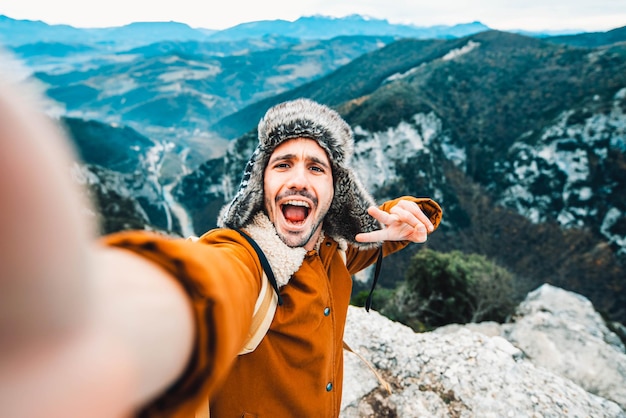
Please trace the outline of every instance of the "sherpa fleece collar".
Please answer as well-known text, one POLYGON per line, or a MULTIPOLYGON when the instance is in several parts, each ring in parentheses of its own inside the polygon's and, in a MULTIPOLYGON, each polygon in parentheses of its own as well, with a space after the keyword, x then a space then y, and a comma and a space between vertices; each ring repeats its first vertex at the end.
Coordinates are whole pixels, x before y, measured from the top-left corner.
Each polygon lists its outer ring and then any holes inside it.
POLYGON ((243 230, 256 241, 266 256, 275 276, 278 286, 281 287, 287 284, 292 276, 301 266, 307 251, 304 247, 289 247, 279 237, 273 224, 263 212, 259 212, 253 219, 243 230))

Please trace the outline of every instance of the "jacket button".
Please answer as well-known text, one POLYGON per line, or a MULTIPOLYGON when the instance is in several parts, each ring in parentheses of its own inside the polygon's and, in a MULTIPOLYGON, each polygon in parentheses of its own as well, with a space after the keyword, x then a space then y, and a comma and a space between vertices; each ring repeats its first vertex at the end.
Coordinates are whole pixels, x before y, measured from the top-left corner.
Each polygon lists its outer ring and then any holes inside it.
POLYGON ((333 386, 331 382, 329 382, 326 386, 326 391, 329 392, 332 390, 333 386))
POLYGON ((324 310, 324 316, 329 316, 330 312, 330 308, 328 307, 327 306, 324 310))

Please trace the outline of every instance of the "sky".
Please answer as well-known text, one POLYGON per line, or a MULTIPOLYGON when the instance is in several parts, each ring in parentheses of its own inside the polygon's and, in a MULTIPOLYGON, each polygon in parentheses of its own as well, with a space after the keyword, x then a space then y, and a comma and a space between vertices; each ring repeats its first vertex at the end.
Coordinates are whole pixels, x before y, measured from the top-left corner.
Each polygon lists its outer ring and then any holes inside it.
POLYGON ((392 23, 412 24, 418 26, 449 25, 479 21, 493 29, 504 30, 527 30, 534 31, 557 30, 605 31, 626 25, 626 0, 397 0, 222 0, 215 2, 196 0, 173 0, 167 1, 141 0, 0 0, 0 14, 16 19, 40 20, 50 24, 67 24, 77 27, 103 27, 120 26, 134 22, 174 21, 184 23, 194 28, 223 29, 250 21, 281 19, 292 21, 302 16, 320 15, 336 17, 342 17, 352 14, 387 20, 392 23))

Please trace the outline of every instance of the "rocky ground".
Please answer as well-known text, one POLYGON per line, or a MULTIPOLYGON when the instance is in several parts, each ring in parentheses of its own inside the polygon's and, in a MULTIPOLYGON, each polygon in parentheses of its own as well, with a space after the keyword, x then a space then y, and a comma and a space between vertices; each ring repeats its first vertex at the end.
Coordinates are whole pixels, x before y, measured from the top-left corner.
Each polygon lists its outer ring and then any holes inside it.
POLYGON ((345 352, 345 381, 341 417, 356 417, 527 417, 531 418, 566 417, 626 417, 626 351, 620 339, 609 330, 601 317, 585 297, 548 285, 544 285, 528 295, 518 308, 515 316, 505 324, 489 323, 447 326, 428 333, 415 333, 409 328, 389 320, 376 312, 365 312, 362 308, 350 307, 344 340, 357 352, 367 359, 391 386, 391 395, 386 391, 366 364, 352 353, 345 352))

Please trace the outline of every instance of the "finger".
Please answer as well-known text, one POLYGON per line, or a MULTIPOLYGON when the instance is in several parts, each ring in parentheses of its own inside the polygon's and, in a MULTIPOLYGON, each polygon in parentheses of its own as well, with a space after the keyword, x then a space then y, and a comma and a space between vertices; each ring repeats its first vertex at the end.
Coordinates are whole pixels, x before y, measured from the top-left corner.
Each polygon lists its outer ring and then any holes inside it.
POLYGON ((409 224, 414 227, 419 223, 423 225, 429 233, 434 231, 434 226, 427 215, 422 211, 417 203, 405 200, 401 200, 395 207, 399 207, 403 209, 411 215, 402 214, 402 219, 409 224))
POLYGON ((355 236, 356 241, 365 243, 372 242, 379 242, 387 240, 387 230, 378 230, 366 233, 360 233, 355 236))
POLYGON ((388 225, 398 220, 397 216, 391 214, 387 212, 382 210, 375 206, 368 207, 368 213, 373 217, 384 225, 388 225))
POLYGON ((417 243, 422 243, 426 241, 428 237, 428 233, 425 226, 421 224, 420 225, 419 227, 415 227, 406 239, 407 240, 417 243))
POLYGON ((397 217, 399 222, 403 223, 402 224, 411 228, 414 228, 422 224, 413 213, 409 211, 398 205, 391 208, 391 213, 397 217))

